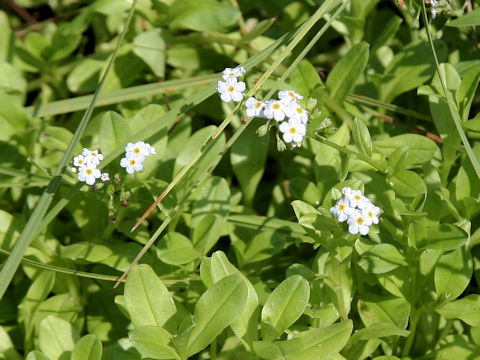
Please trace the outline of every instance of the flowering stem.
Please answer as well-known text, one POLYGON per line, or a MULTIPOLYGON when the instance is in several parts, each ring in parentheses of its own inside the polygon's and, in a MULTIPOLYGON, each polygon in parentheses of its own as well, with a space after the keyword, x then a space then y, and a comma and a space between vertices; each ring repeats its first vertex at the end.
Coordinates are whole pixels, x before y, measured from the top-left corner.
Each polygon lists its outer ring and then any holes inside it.
POLYGON ((359 159, 367 163, 373 167, 377 170, 385 174, 387 172, 386 171, 385 167, 366 156, 358 152, 349 149, 343 146, 337 144, 318 134, 315 134, 315 140, 316 140, 335 149, 348 155, 352 155, 357 157, 359 159))

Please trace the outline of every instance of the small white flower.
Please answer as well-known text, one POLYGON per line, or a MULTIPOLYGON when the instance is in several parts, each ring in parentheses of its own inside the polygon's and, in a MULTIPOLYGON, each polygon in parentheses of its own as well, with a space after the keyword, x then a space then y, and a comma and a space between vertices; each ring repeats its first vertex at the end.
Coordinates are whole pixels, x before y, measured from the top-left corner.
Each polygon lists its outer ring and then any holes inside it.
POLYGON ((222 74, 223 79, 226 80, 229 78, 234 78, 238 77, 242 75, 246 72, 244 68, 240 66, 241 67, 231 68, 225 68, 225 69, 222 74))
POLYGON ((126 168, 126 172, 130 174, 132 174, 137 171, 142 171, 143 169, 143 160, 146 159, 142 156, 129 155, 131 156, 125 156, 127 157, 121 159, 120 164, 120 166, 126 168))
POLYGON ((155 147, 151 146, 150 144, 146 143, 146 146, 148 150, 149 154, 150 155, 154 155, 156 154, 156 150, 155 147))
POLYGON ((102 173, 100 179, 105 182, 105 181, 109 181, 110 180, 109 175, 108 173, 102 173))
POLYGON ((432 19, 435 19, 437 17, 437 13, 435 8, 431 8, 430 10, 432 19))
POLYGON ((347 222, 349 226, 349 232, 354 235, 358 233, 362 235, 367 235, 369 231, 369 227, 372 223, 371 219, 363 216, 361 212, 357 211, 356 211, 351 215, 349 216, 347 222))
POLYGON ((288 105, 289 104, 292 102, 296 102, 301 99, 303 99, 303 96, 299 94, 292 90, 281 90, 283 91, 279 91, 278 96, 279 99, 284 103, 288 105))
POLYGON ((70 170, 72 173, 77 173, 77 171, 78 171, 76 167, 71 167, 70 170))
POLYGON ((295 102, 291 102, 286 108, 285 111, 286 115, 290 118, 294 119, 299 120, 304 124, 306 125, 308 121, 308 111, 302 108, 299 104, 295 102))
POLYGON ((85 159, 83 155, 79 155, 75 157, 74 156, 73 162, 74 166, 81 167, 86 165, 86 163, 85 159))
POLYGON ((434 6, 438 6, 439 4, 437 0, 430 0, 431 5, 434 6))
POLYGON ((238 102, 243 99, 243 92, 246 88, 245 82, 237 82, 237 77, 230 77, 232 78, 227 78, 225 82, 219 81, 218 82, 217 90, 220 94, 222 101, 227 102, 233 101, 238 102))
POLYGON ((246 107, 246 112, 247 116, 252 117, 261 117, 265 106, 265 103, 253 97, 251 97, 247 99, 245 103, 246 107))
POLYGON ((353 214, 354 213, 354 209, 350 207, 347 199, 341 198, 343 199, 338 200, 335 206, 331 208, 330 207, 330 212, 339 219, 338 220, 338 221, 343 222, 347 220, 349 216, 353 214))
POLYGON ((369 206, 363 209, 362 210, 362 214, 364 218, 370 219, 371 223, 376 224, 380 223, 379 222, 378 216, 380 212, 381 209, 378 207, 372 204, 369 205, 369 206))
POLYGON ((95 183, 96 179, 100 177, 101 175, 100 170, 96 168, 93 164, 89 164, 85 166, 81 166, 79 169, 78 176, 78 180, 87 183, 88 185, 92 185, 95 183))
POLYGON ((301 143, 306 133, 306 126, 297 120, 291 119, 286 122, 282 122, 279 127, 279 129, 283 134, 283 139, 287 144, 292 142, 297 143, 301 143))
POLYGON ((351 207, 358 207, 359 209, 363 209, 369 206, 370 206, 371 202, 370 201, 367 197, 363 196, 360 190, 350 190, 350 194, 345 194, 345 196, 348 200, 351 207))
POLYGON ((266 118, 270 119, 274 118, 275 120, 279 122, 284 120, 286 115, 285 112, 286 105, 280 101, 276 100, 270 100, 265 103, 265 108, 263 112, 266 118))
POLYGON ((85 157, 84 158, 85 163, 94 165, 95 167, 99 165, 100 161, 104 158, 102 154, 97 150, 92 150, 92 151, 86 148, 84 148, 81 154, 85 157))
POLYGON ((343 190, 342 191, 343 195, 348 196, 351 194, 352 190, 350 187, 345 187, 341 189, 343 190))
POLYGON ((134 144, 132 143, 127 143, 127 144, 125 148, 126 157, 133 156, 139 156, 146 157, 151 154, 150 153, 150 145, 142 141, 139 141, 134 144))

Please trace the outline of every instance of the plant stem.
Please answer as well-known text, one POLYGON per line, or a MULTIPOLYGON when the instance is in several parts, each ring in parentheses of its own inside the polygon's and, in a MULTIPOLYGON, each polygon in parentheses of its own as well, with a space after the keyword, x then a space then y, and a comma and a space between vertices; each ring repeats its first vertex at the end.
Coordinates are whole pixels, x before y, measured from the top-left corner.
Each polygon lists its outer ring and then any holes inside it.
POLYGON ((385 167, 366 156, 358 152, 349 149, 343 146, 337 144, 318 134, 315 134, 315 140, 316 140, 335 149, 348 155, 352 155, 365 162, 384 174, 386 173, 386 171, 385 167))

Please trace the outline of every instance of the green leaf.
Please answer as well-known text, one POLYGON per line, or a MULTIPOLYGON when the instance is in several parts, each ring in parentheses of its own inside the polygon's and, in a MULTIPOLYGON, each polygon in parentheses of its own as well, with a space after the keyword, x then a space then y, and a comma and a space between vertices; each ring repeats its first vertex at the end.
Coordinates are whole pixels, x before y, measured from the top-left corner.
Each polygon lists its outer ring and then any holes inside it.
POLYGON ((100 116, 98 133, 99 133, 100 150, 104 154, 110 153, 121 145, 126 145, 130 137, 132 132, 126 119, 117 113, 112 111, 107 111, 100 116))
POLYGON ((409 151, 407 146, 403 146, 398 148, 391 153, 389 158, 388 160, 388 164, 391 170, 390 173, 391 175, 395 175, 399 172, 404 169, 406 161, 408 157, 408 151, 409 151))
POLYGON ((175 265, 181 265, 189 263, 194 260, 200 257, 201 253, 194 248, 192 242, 188 238, 183 235, 179 233, 174 232, 170 232, 164 236, 159 243, 157 253, 160 259, 164 262, 168 264, 175 265))
POLYGON ((137 350, 141 353, 143 357, 155 359, 180 359, 180 358, 176 351, 171 346, 167 346, 173 336, 167 331, 159 326, 150 326, 146 325, 135 329, 129 332, 129 339, 134 345, 137 350))
POLYGON ((154 325, 161 326, 176 312, 176 308, 172 298, 166 287, 151 268, 145 264, 136 266, 132 269, 127 278, 125 286, 125 300, 133 325, 137 327, 148 325, 154 325))
POLYGON ((351 320, 346 321, 321 328, 315 328, 300 332, 290 340, 273 342, 263 341, 258 341, 253 343, 254 352, 261 358, 266 359, 278 359, 285 358, 299 360, 322 359, 329 359, 343 349, 353 329, 353 324, 351 320))
POLYGON ((367 252, 362 254, 358 264, 364 271, 375 274, 379 274, 388 272, 400 266, 406 266, 408 265, 405 258, 394 245, 383 243, 372 246, 367 252))
POLYGON ((410 304, 405 299, 397 297, 385 295, 373 295, 369 296, 364 296, 364 299, 359 299, 357 304, 358 308, 358 312, 365 326, 367 327, 376 323, 389 323, 395 325, 400 328, 405 329, 408 324, 410 312, 410 304))
POLYGON ((286 236, 278 231, 265 231, 257 234, 248 241, 245 248, 239 256, 239 262, 242 267, 248 264, 250 264, 268 259, 282 251, 285 247, 286 241, 286 236))
POLYGON ((171 20, 171 25, 188 29, 200 31, 216 31, 221 30, 235 23, 240 16, 240 12, 235 7, 212 0, 176 0, 170 8, 171 20))
POLYGON ((361 119, 355 118, 353 123, 352 134, 355 142, 360 153, 364 154, 368 157, 371 157, 372 153, 372 144, 370 135, 368 129, 366 125, 361 119))
POLYGON ((69 357, 80 337, 77 330, 68 322, 55 316, 50 315, 40 322, 39 333, 38 332, 40 350, 51 360, 63 359, 69 357))
POLYGON ((34 350, 34 351, 29 352, 26 357, 25 360, 50 360, 48 357, 39 351, 38 350, 34 350))
POLYGON ((89 334, 82 337, 76 344, 73 350, 71 360, 98 360, 102 359, 102 344, 100 340, 93 334, 89 334))
POLYGON ((259 301, 255 289, 245 275, 229 262, 225 254, 220 251, 218 251, 212 254, 210 270, 213 282, 216 282, 227 276, 235 274, 239 274, 242 278, 247 286, 248 290, 246 305, 240 317, 231 324, 231 328, 237 337, 242 338, 249 344, 258 338, 258 329, 258 316, 257 312, 259 301))
POLYGON ((242 314, 247 300, 248 292, 247 286, 239 274, 235 274, 226 277, 217 282, 199 298, 195 306, 193 320, 194 324, 193 328, 189 331, 188 338, 185 349, 182 351, 186 357, 193 355, 208 346, 226 327, 230 325, 242 314))
POLYGON ((468 235, 460 228, 451 224, 439 224, 428 226, 426 226, 421 223, 413 223, 409 230, 409 240, 419 249, 435 249, 447 251, 456 249, 467 243, 468 235))
POLYGON ((14 97, 8 95, 3 91, 0 90, 0 102, 3 106, 0 106, 0 127, 2 130, 0 133, 0 141, 6 141, 10 139, 13 135, 17 135, 20 131, 24 130, 29 120, 28 119, 23 110, 17 102, 14 97))
POLYGON ((406 197, 413 197, 424 194, 426 193, 427 189, 426 185, 422 177, 413 171, 407 170, 399 170, 395 175, 391 176, 387 176, 386 180, 388 185, 395 191, 398 195, 406 197))
POLYGON ((134 49, 133 47, 133 52, 147 64, 155 75, 163 78, 165 75, 165 42, 162 36, 162 29, 153 29, 141 33, 136 36, 133 41, 134 49))
POLYGON ((439 314, 448 319, 459 319, 472 326, 480 326, 480 295, 475 294, 471 294, 459 300, 448 303, 436 310, 439 314))
POLYGON ((480 25, 480 8, 478 8, 466 14, 465 14, 458 18, 454 20, 450 21, 446 23, 447 26, 456 27, 463 27, 476 26, 480 25))
POLYGON ((373 145, 374 145, 375 150, 388 157, 392 155, 398 148, 405 147, 409 149, 405 162, 406 166, 410 167, 422 164, 428 162, 434 157, 437 147, 434 142, 426 137, 414 134, 402 134, 388 139, 375 141, 373 145))
POLYGON ((264 340, 272 340, 281 334, 302 315, 308 302, 310 293, 308 282, 302 277, 298 275, 294 275, 281 282, 269 296, 262 310, 261 318, 262 320, 262 332, 264 340))
POLYGON ((0 10, 0 62, 8 61, 11 57, 11 53, 13 49, 13 42, 14 40, 12 36, 13 32, 12 27, 10 26, 8 17, 6 12, 0 10))
MULTIPOLYGON (((15 347, 11 340, 9 335, 7 331, 5 330, 3 326, 0 326, 0 358, 13 360, 21 360, 22 356, 15 350, 15 347)), ((1 17, 0 19, 1 22, 1 17)), ((1 16, 1 12, 0 15, 1 16)))
POLYGON ((248 126, 234 143, 231 150, 230 157, 233 171, 239 183, 244 195, 244 200, 247 205, 251 205, 253 201, 257 187, 262 177, 264 171, 268 149, 268 136, 260 137, 256 134, 257 128, 264 123, 261 119, 253 119, 248 126))
POLYGON ((348 342, 348 346, 352 346, 358 342, 372 339, 393 336, 400 336, 407 337, 410 333, 410 331, 402 329, 392 324, 386 323, 375 323, 368 327, 358 330, 355 334, 351 336, 348 342))
POLYGON ((368 62, 369 52, 369 45, 365 42, 361 42, 350 49, 346 55, 342 57, 338 63, 334 67, 327 78, 326 87, 329 93, 330 98, 340 103, 344 100, 364 71, 368 62))
POLYGON ((9 63, 0 61, 0 73, 3 75, 0 79, 0 90, 5 92, 7 94, 17 98, 18 105, 23 105, 23 96, 26 90, 26 86, 27 84, 20 70, 9 63))
MULTIPOLYGON (((382 79, 380 98, 386 102, 390 102, 399 95, 405 92, 416 88, 423 84, 434 75, 435 67, 432 57, 431 50, 428 41, 424 40, 418 40, 408 44, 399 52, 395 56, 386 69, 382 79)), ((440 63, 445 59, 447 53, 446 48, 443 42, 437 41, 434 42, 440 63)))
POLYGON ((442 256, 437 263, 434 274, 435 288, 438 295, 444 295, 447 300, 453 300, 462 294, 468 285, 471 279, 473 271, 473 265, 472 258, 469 251, 466 250, 465 247, 460 247, 442 256))

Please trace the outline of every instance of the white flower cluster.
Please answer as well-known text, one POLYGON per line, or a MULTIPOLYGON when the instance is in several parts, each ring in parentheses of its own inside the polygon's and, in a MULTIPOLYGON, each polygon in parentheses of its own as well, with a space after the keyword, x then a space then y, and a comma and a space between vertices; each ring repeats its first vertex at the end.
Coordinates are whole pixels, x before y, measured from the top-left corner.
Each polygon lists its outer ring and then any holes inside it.
POLYGON ((246 86, 244 82, 238 80, 237 78, 245 73, 245 69, 242 67, 238 67, 236 68, 226 68, 223 72, 222 76, 225 81, 218 81, 217 90, 220 94, 222 101, 227 102, 233 101, 238 102, 242 100, 244 95, 243 94, 246 88, 246 86))
POLYGON ((430 5, 433 7, 430 9, 431 13, 432 19, 435 19, 437 15, 437 13, 435 7, 437 7, 439 4, 437 0, 430 0, 430 5))
MULTIPOLYGON (((252 117, 257 117, 269 119, 274 119, 280 124, 279 128, 285 143, 291 143, 292 147, 300 146, 302 141, 306 134, 306 127, 308 120, 308 112, 297 102, 304 97, 292 90, 283 90, 278 92, 278 99, 265 101, 259 100, 253 97, 248 98, 245 103, 247 116, 252 117)), ((242 100, 244 96, 243 92, 246 88, 245 83, 236 79, 246 73, 243 67, 236 68, 226 68, 223 72, 222 76, 225 81, 218 81, 217 91, 218 91, 223 102, 228 102, 233 101, 238 102, 242 100)))
POLYGON ((145 158, 152 154, 156 154, 155 148, 149 144, 142 141, 134 143, 128 143, 125 148, 125 157, 120 160, 120 166, 125 168, 127 173, 132 174, 135 172, 143 170, 143 162, 145 158))
POLYGON ((99 178, 103 181, 109 181, 109 173, 101 173, 97 167, 103 159, 103 155, 97 150, 91 150, 84 148, 81 155, 74 157, 73 161, 74 167, 70 169, 74 173, 78 173, 78 180, 85 183, 89 185, 94 185, 95 181, 99 178))
POLYGON ((298 101, 304 97, 292 90, 283 90, 278 92, 278 99, 263 101, 251 97, 245 102, 247 116, 253 117, 253 116, 273 119, 280 123, 279 128, 285 143, 292 143, 293 146, 300 146, 306 134, 306 127, 308 120, 308 111, 302 108, 298 101))
POLYGON ((340 222, 346 221, 349 226, 348 230, 352 234, 360 233, 362 235, 367 235, 372 224, 378 224, 379 221, 378 216, 381 210, 381 209, 373 204, 368 198, 364 196, 360 190, 353 190, 349 187, 344 187, 342 190, 344 197, 337 201, 336 205, 330 209, 330 212, 337 217, 340 222))

